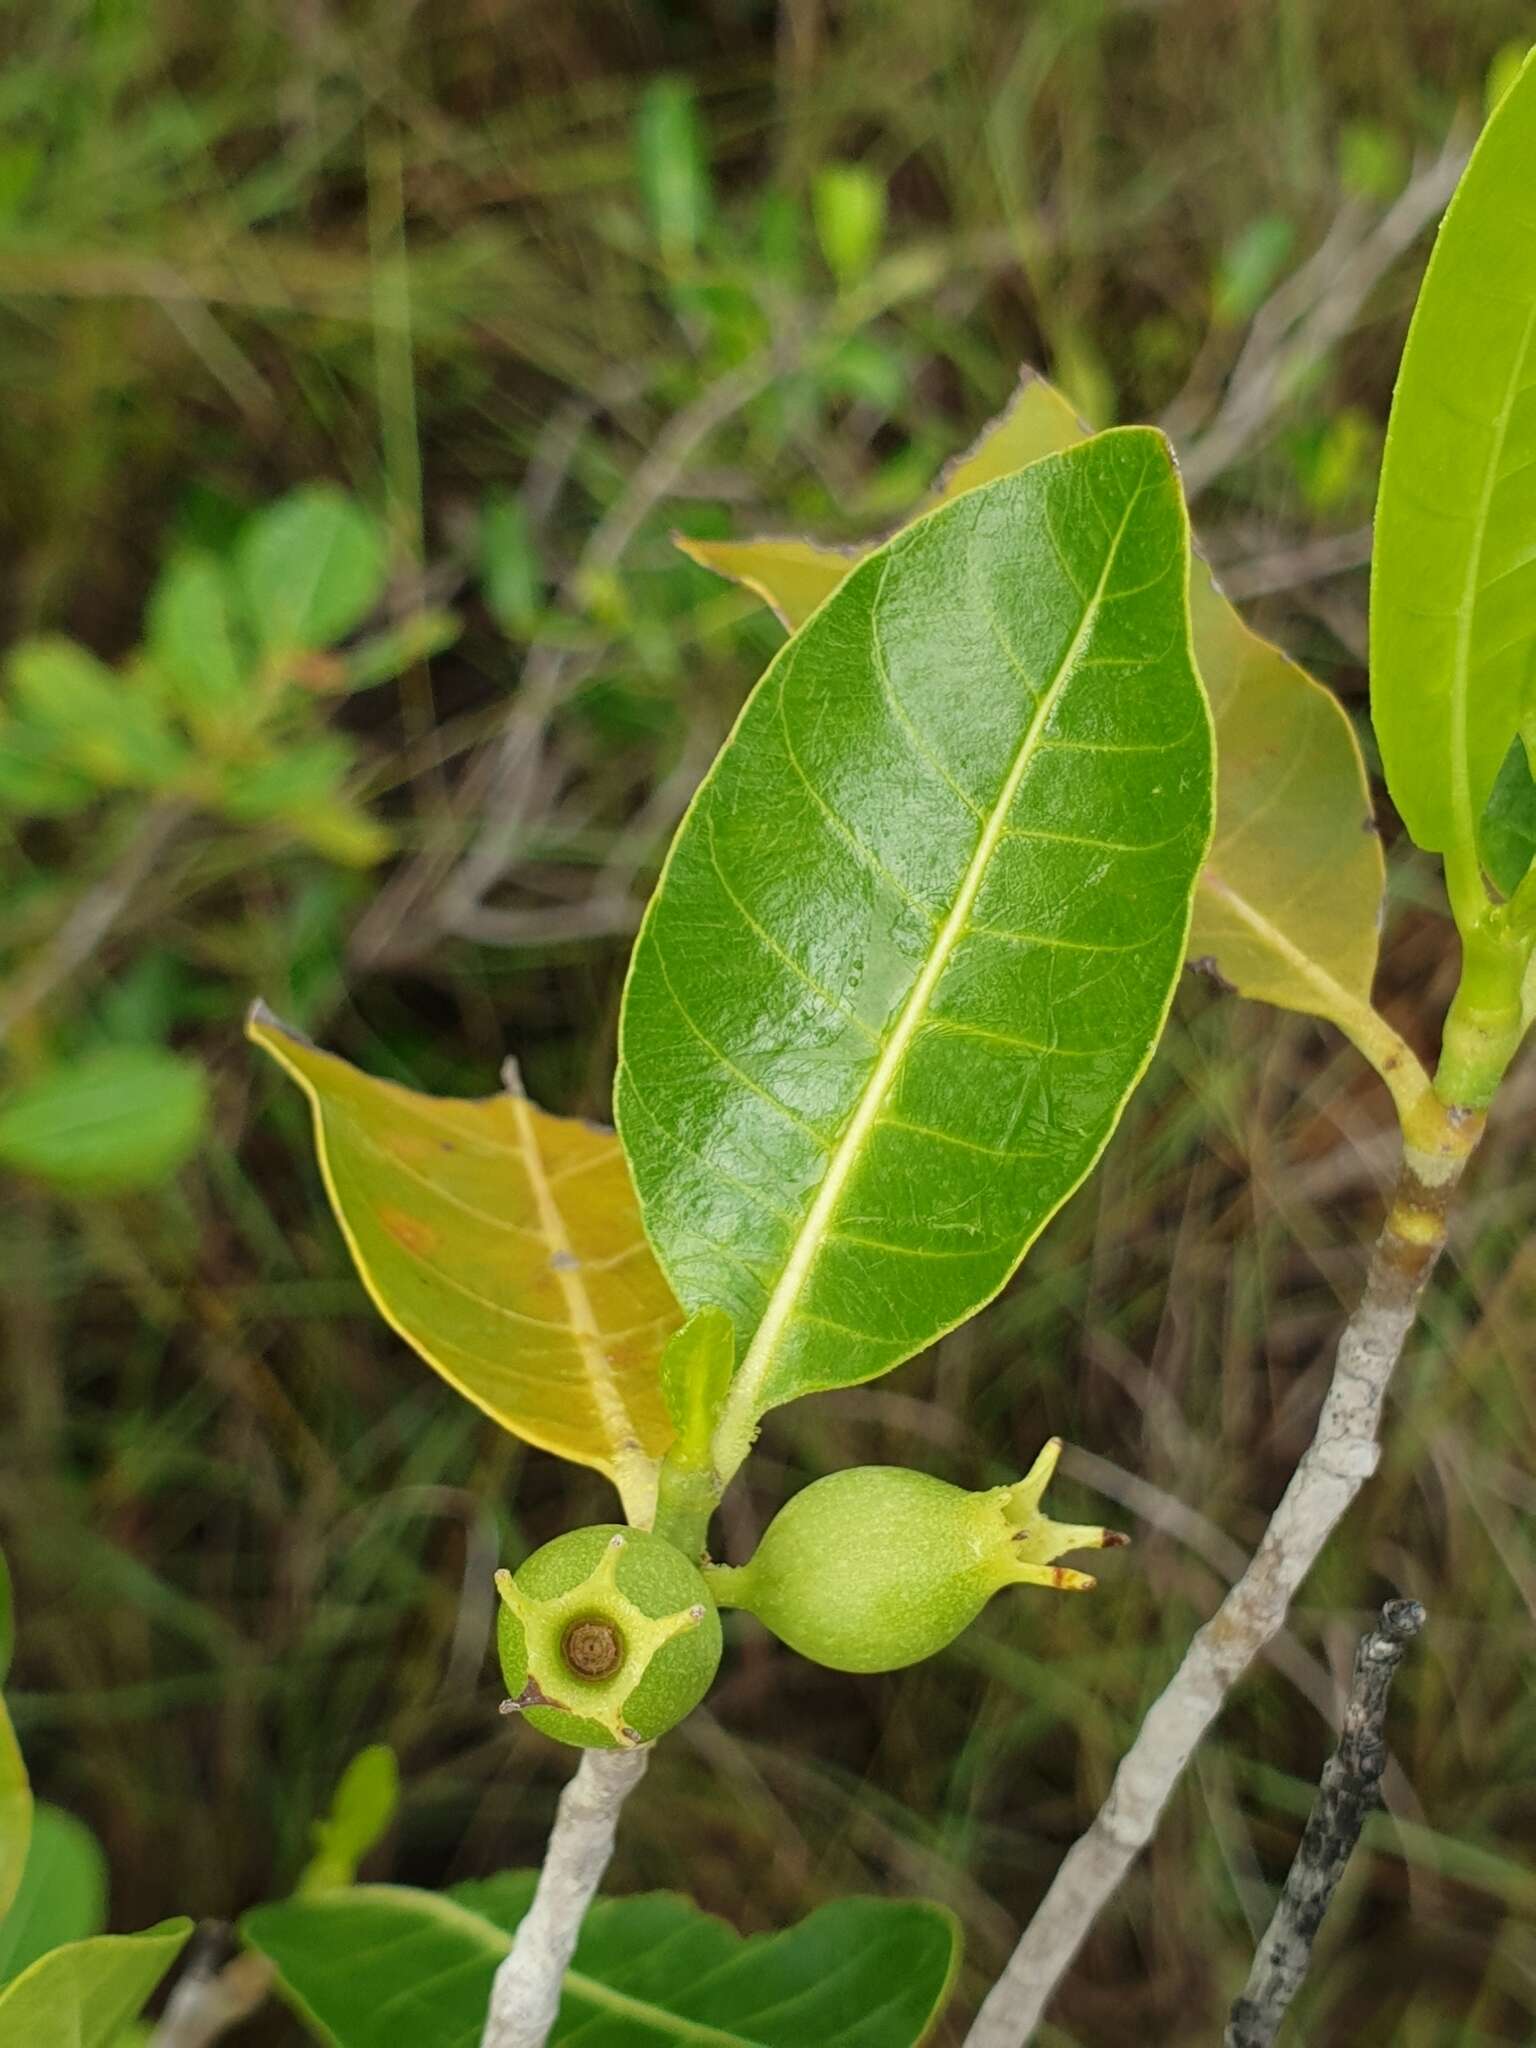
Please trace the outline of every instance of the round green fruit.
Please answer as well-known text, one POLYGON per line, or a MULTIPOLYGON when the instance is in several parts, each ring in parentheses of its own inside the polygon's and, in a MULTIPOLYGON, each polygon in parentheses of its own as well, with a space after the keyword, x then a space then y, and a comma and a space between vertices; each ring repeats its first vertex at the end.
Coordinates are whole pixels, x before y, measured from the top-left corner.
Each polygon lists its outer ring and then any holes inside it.
POLYGON ((789 1646, 817 1663, 848 1672, 896 1670, 934 1654, 954 1639, 1003 1585, 1026 1583, 1072 1590, 1091 1590, 1094 1579, 1053 1562, 1068 1550, 1120 1545, 1129 1539, 1101 1528, 1052 1523, 1039 1506, 1063 1446, 1053 1438, 1025 1479, 1012 1486, 971 1493, 921 1473, 893 1467, 856 1468, 816 1481, 789 1502, 772 1521, 751 1560, 743 1568, 707 1567, 705 1576, 719 1606, 747 1609, 789 1646))
POLYGON ((503 1711, 520 1711, 531 1724, 558 1740, 584 1747, 627 1748, 654 1739, 683 1718, 705 1696, 719 1664, 722 1638, 716 1605, 698 1568, 669 1543, 648 1531, 599 1524, 561 1536, 533 1553, 515 1573, 499 1571, 498 1653, 509 1696, 503 1711))

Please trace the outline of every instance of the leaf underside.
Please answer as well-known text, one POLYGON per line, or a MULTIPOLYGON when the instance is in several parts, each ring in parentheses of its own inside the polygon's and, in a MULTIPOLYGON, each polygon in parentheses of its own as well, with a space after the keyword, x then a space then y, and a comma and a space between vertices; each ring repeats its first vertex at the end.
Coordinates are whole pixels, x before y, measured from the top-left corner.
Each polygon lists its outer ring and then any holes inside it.
POLYGON ((1390 416, 1376 518, 1371 607, 1372 712, 1389 790, 1418 845, 1476 860, 1476 826, 1518 726, 1536 641, 1536 63, 1528 59, 1485 128, 1441 225, 1410 327, 1390 416))
POLYGON ((993 1295, 1102 1148, 1157 1039, 1183 954, 1191 891, 1210 831, 1210 726, 1187 643, 1187 522, 1164 442, 1147 428, 1117 431, 970 493, 908 528, 859 567, 772 664, 693 803, 636 943, 622 1020, 616 1109, 650 1232, 684 1306, 723 1304, 739 1325, 739 1396, 757 1411, 805 1392, 866 1379, 909 1357, 993 1295))
POLYGON ((657 1363, 666 1339, 682 1320, 642 1231, 621 1149, 613 1132, 544 1113, 515 1091, 480 1100, 437 1099, 367 1075, 313 1046, 258 1007, 249 1034, 304 1088, 313 1109, 316 1145, 331 1202, 364 1283, 384 1319, 447 1381, 504 1427, 524 1440, 610 1475, 635 1519, 644 1517, 657 1459, 674 1434, 661 1397, 657 1363))
MULTIPOLYGON (((1244 996, 1329 1019, 1349 1030, 1368 1006, 1377 958, 1385 870, 1363 757, 1349 718, 1336 698, 1272 644, 1251 632, 1198 557, 1190 565, 1191 632, 1196 662, 1210 699, 1216 731, 1217 815, 1215 834, 1195 898, 1188 954, 1244 996)), ((1088 435, 1067 401, 1040 377, 1026 373, 1012 404, 941 478, 936 503, 1079 443, 1088 435)), ((798 541, 750 540, 732 543, 687 543, 693 557, 762 594, 793 631, 849 574, 849 554, 798 541)))
MULTIPOLYGON (((676 1894, 651 1894, 596 1903, 585 1919, 550 2042, 591 2048, 822 2048, 916 2048, 947 1995, 959 1949, 952 1916, 930 1904, 850 1899, 820 1909, 781 1934, 744 1939, 676 1894)), ((439 1895, 370 1885, 254 1910, 242 1924, 244 1936, 274 1963, 286 1992, 342 2048, 478 2048, 494 1972, 532 1896, 533 1873, 507 1873, 439 1895)))

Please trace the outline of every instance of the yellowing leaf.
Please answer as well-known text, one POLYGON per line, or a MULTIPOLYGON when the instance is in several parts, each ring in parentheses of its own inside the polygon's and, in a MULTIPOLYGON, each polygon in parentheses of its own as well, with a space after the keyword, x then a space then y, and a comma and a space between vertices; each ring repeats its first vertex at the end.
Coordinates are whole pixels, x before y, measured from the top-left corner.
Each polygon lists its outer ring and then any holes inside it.
POLYGON ((1190 582, 1194 642, 1217 730, 1219 828, 1197 895, 1189 950, 1245 996, 1330 1019, 1347 1029, 1357 1009, 1370 1004, 1385 866, 1373 819, 1364 763, 1347 715, 1331 693, 1245 625, 1204 564, 1196 561, 1190 582))
POLYGON ((675 546, 700 565, 745 586, 770 605, 790 632, 797 629, 850 572, 862 555, 796 539, 764 537, 737 542, 714 542, 674 535, 675 546))
POLYGON ((621 1149, 613 1133, 538 1110, 516 1089, 479 1101, 436 1098, 364 1074, 291 1032, 259 1004, 249 1018, 248 1033, 303 1087, 313 1108, 317 1151, 331 1202, 365 1285, 382 1316, 453 1387, 518 1437, 610 1476, 633 1523, 647 1525, 654 1506, 657 1460, 673 1436, 661 1393, 658 1359, 666 1339, 682 1319, 643 1234, 621 1149))
POLYGON ((940 474, 937 491, 924 502, 923 510, 1077 444, 1088 432, 1068 400, 1043 378, 1027 367, 1022 373, 1015 394, 1004 411, 984 428, 973 445, 940 474))
MULTIPOLYGON (((1191 630, 1196 659, 1211 703, 1217 737, 1217 825, 1196 896, 1188 952, 1244 996, 1325 1018, 1342 1028, 1379 1069, 1403 1107, 1424 1083, 1410 1052, 1370 1006, 1385 871, 1363 759, 1347 715, 1333 695, 1275 647, 1250 631, 1197 555, 1191 566, 1191 630)), ((1087 433, 1068 401, 1046 381, 1026 369, 1011 404, 945 472, 919 512, 1081 442, 1087 433)), ((685 545, 694 558, 763 595, 793 631, 861 558, 793 539, 685 545)))
POLYGON ((32 1830, 33 1806, 28 1775, 4 1702, 0 1698, 0 1920, 8 1913, 22 1882, 32 1830))

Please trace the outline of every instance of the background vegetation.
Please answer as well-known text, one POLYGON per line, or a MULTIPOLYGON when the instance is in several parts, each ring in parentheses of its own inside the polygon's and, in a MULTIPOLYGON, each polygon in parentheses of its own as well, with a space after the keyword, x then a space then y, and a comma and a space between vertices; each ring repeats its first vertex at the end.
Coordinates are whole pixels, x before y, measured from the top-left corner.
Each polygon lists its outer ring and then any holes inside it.
MULTIPOLYGON (((1160 417, 1189 456, 1202 538, 1255 619, 1359 707, 1368 519, 1391 378, 1426 239, 1371 234, 1461 124, 1530 15, 1518 1, 738 0, 206 8, 185 0, 62 0, 8 9, 0 102, 0 604, 10 659, 0 734, 0 1150, 18 1166, 0 1213, 5 1351, 0 1521, 22 1622, 9 1696, 38 1790, 95 1826, 110 1853, 113 1925, 236 1911, 291 1884, 340 1765, 369 1740, 397 1746, 406 1800, 374 1871, 430 1885, 535 1858, 568 1759, 496 1719, 490 1569, 610 1505, 602 1483, 522 1449, 450 1397, 368 1310, 322 1199, 296 1097, 240 1041, 239 1015, 256 993, 360 1064, 444 1092, 488 1092, 509 1049, 547 1107, 604 1117, 627 938, 686 795, 778 636, 766 614, 674 553, 667 531, 864 533, 897 513, 1038 363, 1095 423, 1160 417), (174 677, 162 571, 249 554, 250 514, 324 479, 383 521, 389 571, 369 631, 403 630, 377 685, 324 635, 301 673, 235 669, 253 710, 222 727, 174 677), (98 1158, 37 1160, 16 1103, 84 1076, 126 1119, 98 1158), (44 642, 89 689, 37 686, 38 636, 63 635, 117 672, 44 642), (160 1063, 150 1099, 98 1059, 128 1047, 160 1063), (40 795, 37 747, 73 780, 40 795)), ((1098 1174, 1049 1230, 1004 1300, 891 1381, 789 1410, 723 1517, 732 1559, 796 1484, 854 1461, 908 1462, 972 1486, 1017 1473, 1052 1431, 1078 1446, 1056 1512, 1117 1520, 1138 1538, 1086 1601, 1003 1601, 937 1662, 877 1680, 820 1672, 741 1620, 723 1684, 659 1755, 622 1836, 614 1887, 684 1886, 744 1929, 773 1926, 846 1889, 934 1895, 967 1923, 969 1991, 986 1983, 1191 1631, 1254 1540, 1304 1440, 1392 1159, 1387 1100, 1337 1039, 1188 978, 1157 1062, 1098 1174)), ((1241 1979, 1329 1742, 1327 1714, 1368 1608, 1392 1591, 1423 1599, 1432 1624, 1398 1691, 1389 1797, 1325 1940, 1297 2037, 1421 2048, 1529 2040, 1536 2031, 1536 1564, 1529 1069, 1511 1082, 1396 1395, 1385 1463, 1268 1662, 1243 1688, 1059 2007, 1055 2043, 1208 2043, 1241 1979)), ((1401 847, 1383 971, 1387 1008, 1410 1031, 1450 995, 1451 931, 1428 873, 1401 847)), ((242 2039, 290 2039, 269 2012, 242 2039)))

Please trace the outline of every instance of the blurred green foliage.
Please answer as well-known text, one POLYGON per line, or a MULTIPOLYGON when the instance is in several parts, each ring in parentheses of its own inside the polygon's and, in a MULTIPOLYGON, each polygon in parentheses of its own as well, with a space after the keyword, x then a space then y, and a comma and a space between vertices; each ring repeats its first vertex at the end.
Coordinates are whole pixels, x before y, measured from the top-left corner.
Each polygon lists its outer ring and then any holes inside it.
MULTIPOLYGON (((1518 0, 1233 7, 1220 0, 868 0, 405 10, 379 0, 284 12, 33 0, 12 10, 0 99, 0 530, 7 566, 0 623, 0 1151, 6 1155, 0 1522, 26 1620, 8 1698, 38 1789, 100 1834, 118 1926, 181 1910, 228 1915, 294 1886, 345 1759, 385 1738, 402 1758, 392 1873, 432 1885, 535 1858, 565 1766, 495 1717, 491 1569, 611 1505, 604 1487, 525 1452, 445 1396, 367 1310, 308 1165, 298 1106, 253 1066, 236 1021, 257 992, 368 1067, 447 1092, 486 1092, 509 1048, 551 1108, 605 1117, 627 939, 677 815, 778 635, 765 613, 671 551, 667 532, 865 534, 899 512, 1037 362, 1093 423, 1158 417, 1195 449, 1263 324, 1338 226, 1375 220, 1506 75, 1530 23, 1518 0)), ((657 1759, 612 1882, 685 1887, 744 1928, 789 1924, 831 1894, 872 1890, 945 1899, 968 1926, 967 1993, 989 1977, 1193 1627, 1259 1529, 1303 1441, 1387 1164, 1385 1103, 1324 1033, 1191 986, 1111 1154, 1002 1302, 883 1387, 830 1397, 775 1425, 722 1526, 732 1559, 804 1479, 858 1461, 919 1465, 967 1487, 994 1483, 1057 1431, 1084 1448, 1061 1511, 1131 1521, 1139 1543, 1091 1600, 986 1617, 935 1665, 873 1682, 787 1659, 743 1621, 725 1685, 657 1759)), ((1265 1668, 1248 1679, 1058 2008, 1053 2044, 1213 2039, 1328 1744, 1324 1713, 1364 1613, 1389 1589, 1423 1598, 1433 1625, 1396 1699, 1389 1813, 1356 1863, 1299 2021, 1309 2038, 1422 2048, 1530 2038, 1536 1990, 1527 1854, 1532 1831, 1531 1216, 1519 1073, 1397 1397, 1384 1466, 1265 1668)), ((1391 380, 1425 244, 1420 236, 1280 388, 1259 432, 1198 493, 1201 534, 1268 630, 1359 705, 1364 601, 1358 569, 1296 581, 1295 551, 1325 540, 1345 563, 1370 503, 1391 380)), ((1396 1022, 1419 1034, 1449 992, 1447 927, 1424 870, 1400 858, 1381 990, 1396 1022)))

